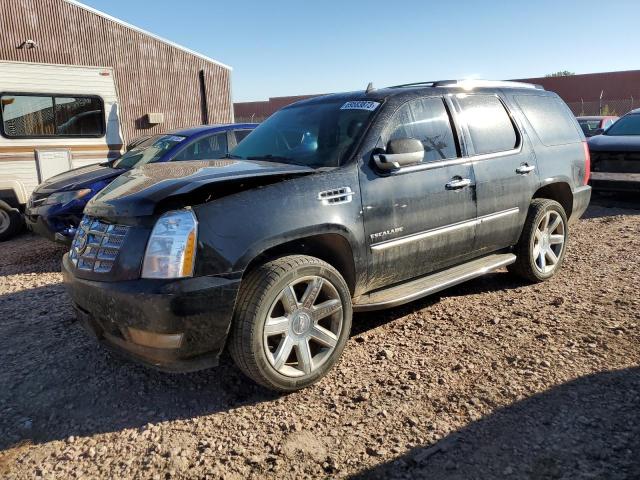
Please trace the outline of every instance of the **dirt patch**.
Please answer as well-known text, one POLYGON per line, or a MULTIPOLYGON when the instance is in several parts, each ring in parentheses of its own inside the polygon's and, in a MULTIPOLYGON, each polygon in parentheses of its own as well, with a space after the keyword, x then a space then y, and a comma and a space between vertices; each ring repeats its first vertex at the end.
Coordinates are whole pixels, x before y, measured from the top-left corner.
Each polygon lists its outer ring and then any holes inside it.
POLYGON ((285 478, 361 476, 379 478, 639 478, 640 470, 640 211, 608 205, 593 205, 585 219, 572 228, 566 262, 560 275, 544 284, 527 285, 501 271, 448 290, 436 296, 388 311, 355 315, 352 337, 338 366, 322 382, 306 390, 281 397, 252 384, 226 358, 217 369, 185 375, 162 374, 112 357, 89 338, 76 322, 58 272, 63 249, 29 234, 0 245, 0 449, 5 478, 285 478))

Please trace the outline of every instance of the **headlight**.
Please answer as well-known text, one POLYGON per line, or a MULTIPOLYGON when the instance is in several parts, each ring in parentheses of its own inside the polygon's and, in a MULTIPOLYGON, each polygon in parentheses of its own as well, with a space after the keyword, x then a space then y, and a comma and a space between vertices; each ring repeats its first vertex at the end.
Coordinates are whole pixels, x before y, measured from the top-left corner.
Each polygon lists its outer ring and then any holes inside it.
POLYGON ((189 277, 193 275, 195 259, 197 234, 197 220, 192 210, 178 210, 165 213, 158 219, 153 229, 147 245, 143 265, 142 278, 178 278, 189 277))
POLYGON ((80 189, 82 190, 60 192, 51 194, 45 201, 43 205, 62 204, 67 204, 73 201, 81 198, 85 196, 91 192, 91 189, 80 189))

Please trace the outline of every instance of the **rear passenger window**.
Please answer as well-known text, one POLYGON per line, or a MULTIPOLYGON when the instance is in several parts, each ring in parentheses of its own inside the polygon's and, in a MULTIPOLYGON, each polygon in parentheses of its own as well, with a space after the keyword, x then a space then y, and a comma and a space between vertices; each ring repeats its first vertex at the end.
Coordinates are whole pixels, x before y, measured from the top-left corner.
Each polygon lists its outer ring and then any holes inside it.
POLYGON ((541 142, 548 146, 560 145, 569 143, 573 143, 581 141, 575 119, 569 109, 559 98, 550 96, 530 95, 515 96, 516 101, 523 111, 541 142))
POLYGON ((518 135, 510 117, 501 101, 495 95, 465 95, 458 96, 458 102, 462 110, 462 115, 467 124, 476 155, 487 154, 512 150, 518 146, 518 135))
POLYGON ((430 162, 458 157, 456 145, 448 113, 441 98, 423 98, 408 102, 395 113, 391 121, 392 129, 388 140, 404 138, 414 138, 421 141, 425 151, 424 162, 430 162))

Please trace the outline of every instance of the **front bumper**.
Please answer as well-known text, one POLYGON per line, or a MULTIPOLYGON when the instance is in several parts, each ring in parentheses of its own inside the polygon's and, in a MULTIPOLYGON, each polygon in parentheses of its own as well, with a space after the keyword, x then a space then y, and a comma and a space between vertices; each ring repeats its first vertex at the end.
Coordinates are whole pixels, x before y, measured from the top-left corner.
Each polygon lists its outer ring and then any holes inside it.
POLYGON ((590 182, 594 190, 603 191, 630 192, 640 193, 640 173, 627 173, 605 172, 592 172, 590 182))
POLYGON ((576 222, 582 216, 586 210, 589 204, 591 197, 592 188, 588 185, 576 188, 573 192, 573 206, 571 214, 569 220, 569 224, 576 222))
POLYGON ((156 280, 144 279, 116 282, 100 282, 81 279, 74 275, 74 266, 65 254, 62 267, 64 280, 81 323, 104 345, 138 362, 164 371, 181 372, 199 370, 217 365, 219 357, 224 348, 231 321, 240 278, 227 278, 210 276, 171 280, 156 280), (156 334, 183 334, 180 346, 176 348, 157 348, 133 343, 128 327, 156 334))
POLYGON ((33 232, 50 240, 69 245, 73 239, 73 229, 77 228, 82 216, 82 210, 65 212, 62 214, 51 214, 50 209, 43 207, 38 207, 32 208, 27 206, 25 213, 25 222, 28 229, 33 232))

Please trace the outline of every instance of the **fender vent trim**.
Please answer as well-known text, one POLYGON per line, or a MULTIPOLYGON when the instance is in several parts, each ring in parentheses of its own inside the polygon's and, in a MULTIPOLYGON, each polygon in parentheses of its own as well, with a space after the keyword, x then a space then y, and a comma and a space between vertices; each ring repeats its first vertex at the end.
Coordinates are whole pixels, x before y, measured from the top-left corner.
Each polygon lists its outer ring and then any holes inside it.
POLYGON ((336 189, 319 192, 318 196, 318 200, 322 202, 323 205, 333 205, 351 202, 353 197, 353 190, 349 187, 342 187, 336 189))

